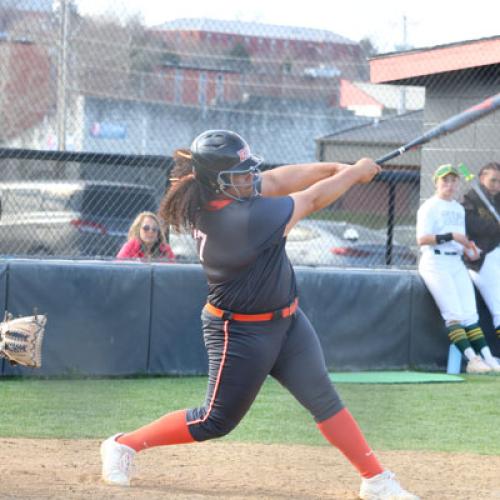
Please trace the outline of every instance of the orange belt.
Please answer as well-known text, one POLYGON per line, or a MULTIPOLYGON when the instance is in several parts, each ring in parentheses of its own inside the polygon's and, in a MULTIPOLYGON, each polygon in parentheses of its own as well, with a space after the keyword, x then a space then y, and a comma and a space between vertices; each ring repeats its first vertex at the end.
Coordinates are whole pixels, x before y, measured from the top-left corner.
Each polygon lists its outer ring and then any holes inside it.
POLYGON ((223 310, 216 307, 209 303, 205 304, 205 309, 210 313, 224 320, 231 320, 245 322, 254 322, 269 321, 277 319, 286 318, 294 314, 298 307, 298 298, 296 298, 289 306, 275 311, 255 314, 248 314, 234 313, 230 311, 223 310))

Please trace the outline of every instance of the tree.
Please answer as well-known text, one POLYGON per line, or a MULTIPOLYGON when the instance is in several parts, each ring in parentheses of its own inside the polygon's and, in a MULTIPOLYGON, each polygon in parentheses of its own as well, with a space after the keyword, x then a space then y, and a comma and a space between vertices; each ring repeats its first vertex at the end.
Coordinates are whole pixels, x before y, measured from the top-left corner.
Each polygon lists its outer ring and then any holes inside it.
POLYGON ((165 51, 163 54, 162 59, 162 63, 170 65, 177 66, 181 63, 181 58, 177 53, 169 51, 165 51))
POLYGON ((292 65, 293 67, 292 61, 288 58, 286 59, 285 59, 281 65, 281 70, 283 74, 287 74, 287 75, 292 73, 292 65))
POLYGON ((180 61, 180 56, 174 52, 170 51, 163 40, 158 36, 146 29, 141 19, 137 16, 130 18, 124 28, 130 33, 130 50, 129 54, 131 71, 150 72, 159 66, 165 64, 178 65, 180 61))
POLYGON ((361 40, 360 40, 359 44, 361 48, 363 53, 367 58, 372 57, 378 54, 378 50, 377 48, 371 39, 367 37, 366 37, 361 40))
POLYGON ((252 64, 250 55, 246 48, 243 44, 238 42, 234 46, 229 53, 230 63, 232 67, 240 71, 245 72, 250 71, 252 64))

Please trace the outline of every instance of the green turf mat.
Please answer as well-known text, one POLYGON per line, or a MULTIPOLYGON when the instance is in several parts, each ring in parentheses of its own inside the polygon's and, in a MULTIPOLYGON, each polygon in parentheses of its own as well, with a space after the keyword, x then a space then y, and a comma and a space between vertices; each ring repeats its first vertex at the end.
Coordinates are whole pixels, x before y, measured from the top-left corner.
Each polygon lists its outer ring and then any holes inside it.
POLYGON ((371 384, 404 384, 427 383, 440 383, 461 382, 465 379, 456 375, 449 375, 445 373, 433 373, 409 371, 368 371, 364 372, 348 372, 330 373, 331 380, 336 383, 371 384))

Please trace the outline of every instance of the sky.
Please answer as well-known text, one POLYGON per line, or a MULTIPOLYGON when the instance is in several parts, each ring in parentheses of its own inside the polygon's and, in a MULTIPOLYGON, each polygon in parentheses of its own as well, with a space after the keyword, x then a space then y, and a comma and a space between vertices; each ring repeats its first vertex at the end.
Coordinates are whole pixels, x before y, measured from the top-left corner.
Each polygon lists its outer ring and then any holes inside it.
POLYGON ((331 31, 355 41, 369 37, 380 52, 390 52, 405 42, 414 48, 427 47, 480 38, 500 35, 500 25, 497 12, 493 11, 495 2, 491 0, 475 0, 471 2, 460 2, 448 0, 343 0, 308 0, 304 2, 276 0, 253 0, 245 2, 234 0, 77 0, 81 14, 113 12, 123 18, 139 11, 146 25, 156 25, 173 19, 198 17, 259 22, 263 23, 323 29, 331 31))

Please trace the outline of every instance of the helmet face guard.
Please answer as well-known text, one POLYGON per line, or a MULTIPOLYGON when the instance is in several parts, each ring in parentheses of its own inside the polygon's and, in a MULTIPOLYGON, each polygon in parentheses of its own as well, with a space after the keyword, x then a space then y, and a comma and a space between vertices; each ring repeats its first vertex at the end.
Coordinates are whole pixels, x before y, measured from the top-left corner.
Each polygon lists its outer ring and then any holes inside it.
POLYGON ((261 178, 261 173, 259 167, 263 159, 253 156, 240 164, 235 166, 228 170, 223 170, 218 173, 217 178, 218 190, 225 195, 238 201, 261 195, 259 187, 261 178), (244 180, 240 179, 245 176, 244 180))
POLYGON ((193 142, 190 148, 195 176, 197 180, 215 194, 222 194, 239 201, 259 194, 260 174, 259 167, 264 160, 251 154, 249 146, 245 140, 236 133, 228 130, 208 130, 199 135, 193 142), (242 180, 243 176, 247 175, 248 179, 242 180))

